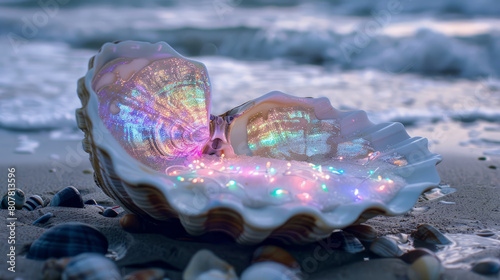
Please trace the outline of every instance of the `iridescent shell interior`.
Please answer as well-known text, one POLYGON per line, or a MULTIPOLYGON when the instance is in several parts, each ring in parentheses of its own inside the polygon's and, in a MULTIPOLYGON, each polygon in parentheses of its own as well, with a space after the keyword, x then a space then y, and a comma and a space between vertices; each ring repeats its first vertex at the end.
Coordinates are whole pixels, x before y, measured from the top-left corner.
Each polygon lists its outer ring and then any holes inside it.
POLYGON ((90 62, 88 74, 79 81, 79 94, 83 107, 77 111, 78 126, 85 132, 84 147, 90 153, 97 183, 110 196, 126 209, 139 215, 161 221, 177 217, 190 234, 199 235, 209 231, 223 231, 234 237, 238 243, 253 244, 268 238, 276 238, 295 243, 311 242, 327 236, 332 230, 365 220, 377 214, 398 215, 409 211, 421 193, 440 183, 435 167, 441 157, 428 151, 426 139, 418 137, 410 138, 400 123, 372 124, 363 111, 342 112, 334 109, 327 98, 298 98, 279 92, 272 92, 234 108, 219 116, 212 115, 210 109, 211 90, 207 71, 203 64, 184 58, 163 42, 154 44, 128 41, 115 44, 107 43, 90 62))

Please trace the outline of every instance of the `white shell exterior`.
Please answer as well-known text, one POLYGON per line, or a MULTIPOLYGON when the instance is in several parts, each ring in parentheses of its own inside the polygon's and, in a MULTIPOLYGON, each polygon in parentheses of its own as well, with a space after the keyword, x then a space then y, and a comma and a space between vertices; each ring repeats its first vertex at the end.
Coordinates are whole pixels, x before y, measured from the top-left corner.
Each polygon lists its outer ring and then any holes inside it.
POLYGON ((437 185, 441 181, 434 165, 440 162, 441 156, 429 152, 427 139, 419 137, 409 137, 401 123, 387 123, 375 124, 369 121, 364 111, 340 111, 333 108, 327 98, 298 98, 274 91, 251 102, 256 103, 271 99, 277 102, 306 102, 315 108, 319 119, 337 119, 341 126, 341 135, 368 135, 375 148, 381 150, 390 149, 407 158, 408 165, 398 169, 398 175, 404 178, 407 183, 388 204, 366 201, 342 205, 330 211, 324 212, 308 207, 287 204, 257 208, 251 208, 229 201, 209 201, 203 208, 196 211, 188 211, 175 203, 180 200, 186 201, 185 193, 172 193, 173 179, 140 163, 130 156, 124 150, 107 130, 98 114, 98 99, 91 86, 95 69, 102 67, 106 62, 119 57, 149 57, 163 53, 167 53, 182 57, 167 44, 163 42, 153 44, 142 42, 125 41, 117 44, 111 43, 105 44, 97 55, 90 60, 88 73, 78 81, 78 94, 82 102, 82 108, 76 111, 78 125, 85 133, 83 144, 84 150, 90 154, 90 159, 95 171, 95 180, 105 193, 126 210, 146 218, 162 221, 173 218, 179 218, 186 230, 193 235, 200 235, 208 231, 223 230, 233 236, 239 244, 256 244, 268 238, 277 238, 294 243, 305 243, 317 241, 330 235, 331 231, 364 221, 377 215, 402 215, 412 208, 420 194, 437 185), (208 225, 221 220, 225 221, 223 229, 208 225), (303 226, 297 230, 297 224, 303 226))

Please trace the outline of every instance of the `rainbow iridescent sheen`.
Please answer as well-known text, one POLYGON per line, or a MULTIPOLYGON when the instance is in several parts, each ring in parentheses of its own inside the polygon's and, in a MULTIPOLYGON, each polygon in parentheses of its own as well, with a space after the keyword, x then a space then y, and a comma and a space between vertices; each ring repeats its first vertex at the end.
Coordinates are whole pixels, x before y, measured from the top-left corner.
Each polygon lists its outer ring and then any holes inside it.
POLYGON ((259 112, 250 117, 247 124, 248 145, 253 155, 257 156, 287 160, 298 160, 312 162, 333 158, 336 154, 336 149, 335 138, 338 137, 340 129, 339 123, 335 120, 318 120, 315 115, 313 108, 301 106, 292 106, 288 107, 277 107, 264 111, 259 112))
POLYGON ((99 101, 99 115, 107 128, 128 154, 143 163, 157 170, 162 171, 170 164, 181 163, 189 156, 200 156, 203 148, 209 137, 209 119, 210 85, 206 72, 187 60, 174 57, 170 57, 153 61, 133 74, 128 79, 120 77, 120 71, 117 70, 120 65, 133 64, 133 59, 115 59, 104 66, 99 72, 94 80, 94 85, 101 79, 109 78, 109 72, 116 76, 114 82, 103 86, 96 90, 99 101))

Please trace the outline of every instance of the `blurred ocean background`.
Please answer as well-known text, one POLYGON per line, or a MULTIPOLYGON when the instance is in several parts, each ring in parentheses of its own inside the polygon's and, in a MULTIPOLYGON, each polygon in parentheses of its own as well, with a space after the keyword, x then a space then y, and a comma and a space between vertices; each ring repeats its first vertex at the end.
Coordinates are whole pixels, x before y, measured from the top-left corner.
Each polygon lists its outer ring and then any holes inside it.
POLYGON ((198 60, 207 66, 213 87, 212 107, 214 114, 218 114, 275 89, 298 96, 328 97, 335 108, 367 110, 373 121, 399 121, 408 126, 442 122, 470 123, 479 120, 500 123, 500 2, 496 0, 355 0, 169 0, 165 1, 101 0, 82 1, 72 0, 0 0, 0 128, 11 130, 76 129, 74 110, 81 106, 76 91, 77 79, 85 75, 89 58, 95 54, 103 43, 120 40, 165 41, 185 56, 198 60))

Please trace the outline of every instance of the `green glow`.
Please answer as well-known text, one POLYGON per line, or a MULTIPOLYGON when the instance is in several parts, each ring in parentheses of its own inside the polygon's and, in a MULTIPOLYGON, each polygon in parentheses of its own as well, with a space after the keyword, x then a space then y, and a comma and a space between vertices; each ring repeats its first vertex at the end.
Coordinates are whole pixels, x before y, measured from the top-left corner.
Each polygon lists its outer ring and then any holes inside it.
POLYGON ((273 191, 271 193, 272 196, 279 196, 283 195, 286 191, 280 188, 279 188, 277 189, 276 189, 273 191))
POLYGON ((321 186, 324 191, 327 192, 328 192, 328 190, 326 186, 326 184, 322 184, 321 186))
POLYGON ((236 189, 236 182, 234 180, 230 180, 226 185, 228 188, 233 190, 236 189))
POLYGON ((276 173, 276 169, 274 168, 270 168, 269 171, 271 175, 277 174, 276 173))
POLYGON ((264 138, 260 141, 261 146, 265 146, 263 147, 270 146, 274 146, 277 142, 277 141, 274 137, 274 135, 269 135, 268 137, 264 138))
POLYGON ((369 172, 371 176, 374 172, 375 171, 369 171, 369 172))
POLYGON ((178 176, 177 179, 179 181, 181 181, 183 178, 180 176, 178 176))

